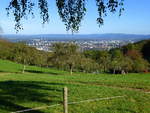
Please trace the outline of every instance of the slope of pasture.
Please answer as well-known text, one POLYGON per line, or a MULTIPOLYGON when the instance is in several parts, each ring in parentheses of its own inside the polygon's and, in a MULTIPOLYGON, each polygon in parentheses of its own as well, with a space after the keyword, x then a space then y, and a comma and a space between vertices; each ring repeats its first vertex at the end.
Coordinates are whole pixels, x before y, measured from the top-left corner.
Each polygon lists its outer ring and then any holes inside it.
MULTIPOLYGON (((31 66, 27 66, 26 71, 23 75, 21 72, 23 67, 21 64, 17 64, 9 61, 0 60, 0 113, 7 113, 15 111, 33 108, 37 107, 48 106, 56 104, 62 104, 62 90, 64 86, 67 86, 69 90, 69 102, 76 102, 89 99, 101 98, 117 96, 126 96, 121 98, 91 102, 80 103, 71 105, 69 105, 69 113, 150 113, 150 94, 145 92, 150 92, 150 74, 135 74, 121 75, 97 74, 74 73, 72 76, 67 72, 54 69, 43 68, 31 66)), ((51 108, 44 109, 26 112, 27 113, 63 113, 63 106, 59 105, 51 108)))
MULTIPOLYGON (((22 73, 22 71, 24 66, 22 64, 18 64, 10 61, 5 60, 1 60, 0 58, 0 72, 9 73, 22 73)), ((59 73, 62 74, 67 73, 63 71, 60 71, 56 69, 43 68, 34 66, 26 66, 26 72, 29 73, 27 72, 32 73, 38 73, 36 74, 41 73, 46 73, 54 75, 59 73)))

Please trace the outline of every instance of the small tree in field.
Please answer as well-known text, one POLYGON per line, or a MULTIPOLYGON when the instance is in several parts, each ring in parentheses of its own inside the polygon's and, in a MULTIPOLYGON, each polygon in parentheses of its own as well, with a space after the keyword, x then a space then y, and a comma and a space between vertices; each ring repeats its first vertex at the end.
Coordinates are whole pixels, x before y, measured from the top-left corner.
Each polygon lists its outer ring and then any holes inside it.
POLYGON ((79 70, 83 72, 92 73, 90 72, 97 73, 99 69, 99 64, 97 63, 93 60, 89 58, 81 57, 79 61, 77 62, 79 62, 78 69, 79 70))
POLYGON ((117 71, 121 72, 122 70, 122 66, 123 62, 122 64, 123 60, 123 56, 124 57, 122 52, 120 51, 122 50, 117 49, 112 51, 111 52, 111 56, 112 54, 111 59, 111 69, 112 69, 114 74, 116 74, 116 70, 117 71))
POLYGON ((53 53, 54 51, 53 57, 52 59, 55 66, 59 68, 68 69, 70 70, 70 74, 72 75, 73 70, 75 66, 78 61, 77 61, 79 57, 78 46, 72 43, 56 43, 54 44, 53 45, 53 53))
POLYGON ((20 43, 16 44, 13 51, 15 54, 13 59, 15 59, 13 60, 19 63, 22 63, 24 65, 23 68, 22 73, 24 73, 26 68, 26 65, 29 64, 30 64, 31 58, 32 60, 31 53, 32 55, 31 48, 27 46, 23 43, 20 43))
POLYGON ((103 72, 107 72, 110 66, 110 55, 108 51, 100 51, 99 54, 98 62, 103 72))
POLYGON ((125 74, 132 71, 133 69, 133 63, 132 59, 127 56, 124 56, 121 63, 122 63, 122 67, 121 65, 122 69, 122 72, 120 73, 125 74))

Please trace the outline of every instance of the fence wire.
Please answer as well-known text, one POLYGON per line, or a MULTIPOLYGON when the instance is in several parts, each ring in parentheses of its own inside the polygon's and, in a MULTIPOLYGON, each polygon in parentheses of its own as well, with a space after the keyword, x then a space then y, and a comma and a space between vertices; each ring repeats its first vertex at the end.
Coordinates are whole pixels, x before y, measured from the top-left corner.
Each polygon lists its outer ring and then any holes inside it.
MULTIPOLYGON (((98 98, 85 100, 74 102, 69 102, 68 105, 74 104, 78 104, 88 102, 86 103, 90 102, 104 100, 109 100, 117 98, 121 98, 125 97, 125 95, 123 96, 116 96, 112 97, 98 98)), ((12 112, 10 113, 23 113, 24 112, 37 110, 49 108, 59 106, 63 104, 56 104, 54 105, 46 106, 34 108, 23 110, 12 112)))

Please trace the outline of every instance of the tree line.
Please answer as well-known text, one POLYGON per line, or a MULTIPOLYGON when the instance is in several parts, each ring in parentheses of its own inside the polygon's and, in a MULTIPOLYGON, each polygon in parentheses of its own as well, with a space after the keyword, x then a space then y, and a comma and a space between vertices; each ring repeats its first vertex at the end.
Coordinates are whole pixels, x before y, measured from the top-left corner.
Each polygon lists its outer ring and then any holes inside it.
POLYGON ((88 50, 81 52, 79 47, 76 44, 72 43, 54 43, 52 47, 53 52, 48 52, 37 50, 36 48, 27 46, 26 44, 21 42, 17 43, 12 43, 4 40, 0 40, 0 59, 4 59, 13 61, 19 63, 24 64, 23 73, 25 70, 25 66, 28 65, 33 65, 43 67, 48 67, 48 68, 52 67, 63 70, 70 71, 71 75, 74 72, 98 73, 104 73, 123 74, 130 73, 147 72, 149 71, 150 55, 148 51, 149 51, 150 47, 150 40, 144 41, 139 42, 134 44, 129 44, 123 47, 109 50, 110 51, 88 50))

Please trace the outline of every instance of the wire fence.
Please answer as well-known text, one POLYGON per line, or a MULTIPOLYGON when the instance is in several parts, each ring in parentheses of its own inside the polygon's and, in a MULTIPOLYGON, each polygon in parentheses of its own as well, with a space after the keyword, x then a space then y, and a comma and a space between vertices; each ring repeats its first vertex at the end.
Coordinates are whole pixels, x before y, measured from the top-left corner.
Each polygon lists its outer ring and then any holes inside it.
MULTIPOLYGON (((117 96, 109 97, 101 98, 89 99, 75 102, 69 102, 68 105, 74 104, 78 104, 88 102, 86 103, 91 102, 105 100, 109 100, 118 98, 122 98, 126 96, 125 95, 123 96, 117 96)), ((53 104, 55 105, 46 106, 33 108, 29 109, 23 110, 12 112, 10 113, 21 113, 29 111, 39 110, 49 108, 59 106, 63 104, 53 104)))
MULTIPOLYGON (((66 104, 70 105, 83 103, 87 103, 97 101, 105 100, 109 100, 119 98, 123 98, 127 96, 125 95, 121 95, 123 96, 115 96, 111 97, 99 98, 90 99, 84 100, 73 102, 69 102, 66 104)), ((13 113, 21 113, 30 111, 39 110, 43 109, 50 108, 58 106, 61 106, 62 104, 63 103, 59 104, 56 104, 48 106, 37 107, 35 108, 28 109, 16 111, 14 112, 10 112, 13 113)), ((145 92, 145 94, 150 94, 150 92, 145 92)))

